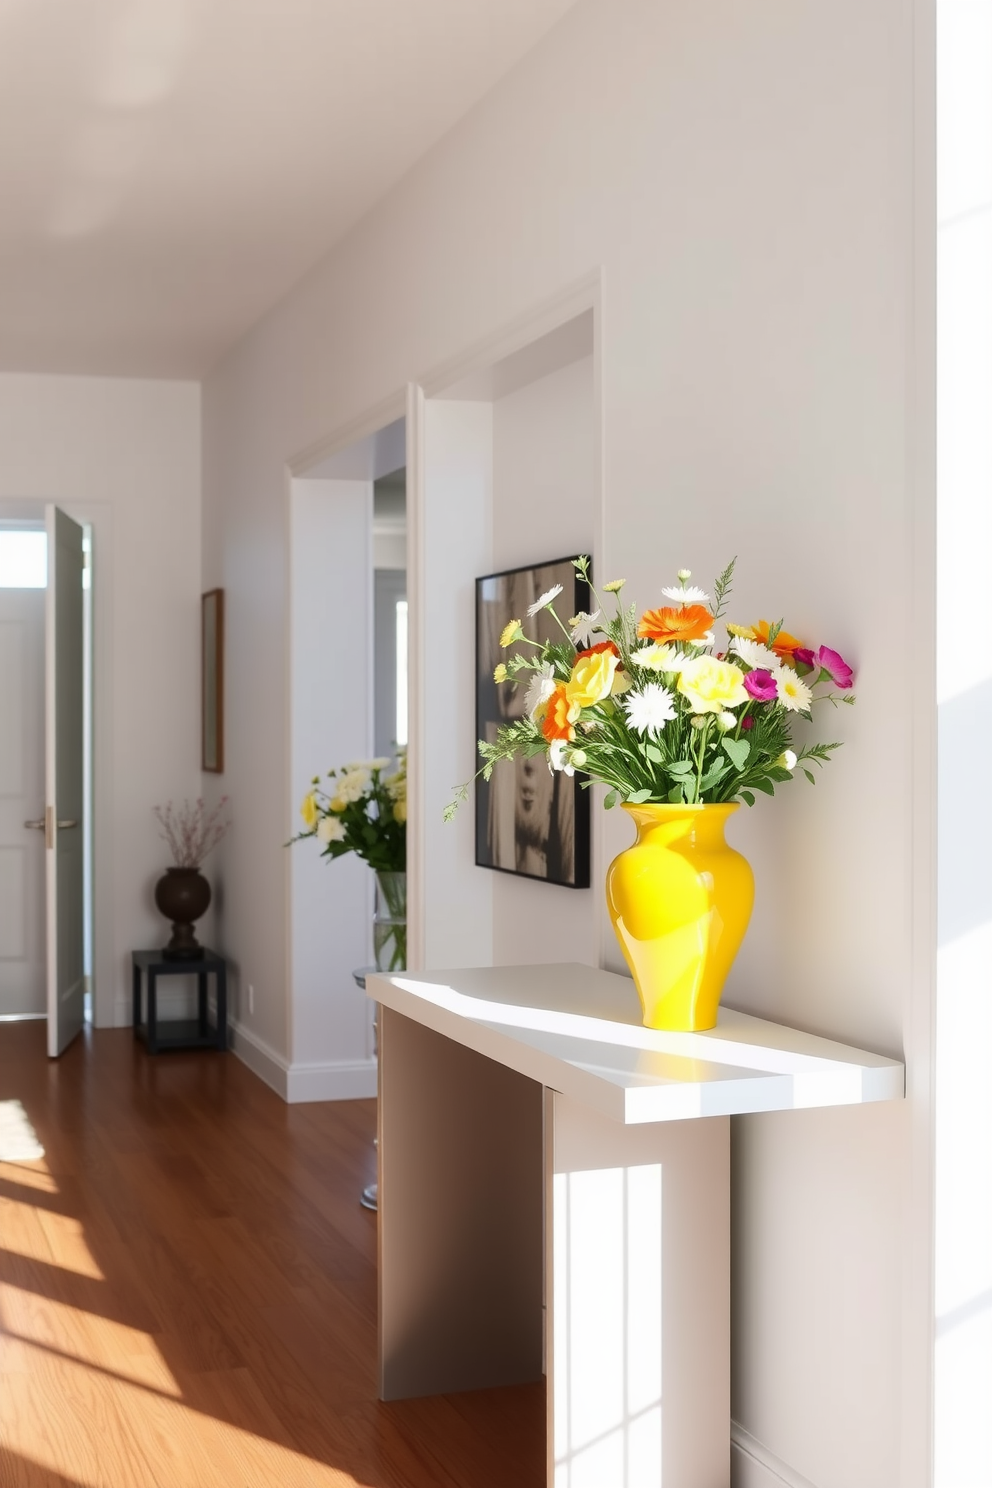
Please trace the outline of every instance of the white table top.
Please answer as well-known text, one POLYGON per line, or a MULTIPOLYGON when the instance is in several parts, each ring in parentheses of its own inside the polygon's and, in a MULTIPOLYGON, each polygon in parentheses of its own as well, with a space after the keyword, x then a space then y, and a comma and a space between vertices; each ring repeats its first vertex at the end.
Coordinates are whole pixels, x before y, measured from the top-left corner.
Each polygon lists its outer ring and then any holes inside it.
POLYGON ((701 1033, 673 1033, 645 1029, 632 980, 577 963, 481 968, 428 973, 368 974, 366 994, 385 1006, 617 1120, 629 1124, 900 1099, 904 1093, 904 1066, 896 1061, 722 1007, 716 1029, 701 1033))

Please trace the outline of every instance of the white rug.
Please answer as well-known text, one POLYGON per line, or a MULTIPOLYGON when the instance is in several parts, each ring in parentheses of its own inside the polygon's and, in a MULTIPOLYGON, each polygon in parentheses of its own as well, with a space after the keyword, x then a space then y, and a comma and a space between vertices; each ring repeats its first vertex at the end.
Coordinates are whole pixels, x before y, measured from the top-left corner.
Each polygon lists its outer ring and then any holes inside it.
POLYGON ((21 1102, 17 1100, 0 1101, 0 1162, 32 1161, 43 1157, 44 1150, 21 1102))

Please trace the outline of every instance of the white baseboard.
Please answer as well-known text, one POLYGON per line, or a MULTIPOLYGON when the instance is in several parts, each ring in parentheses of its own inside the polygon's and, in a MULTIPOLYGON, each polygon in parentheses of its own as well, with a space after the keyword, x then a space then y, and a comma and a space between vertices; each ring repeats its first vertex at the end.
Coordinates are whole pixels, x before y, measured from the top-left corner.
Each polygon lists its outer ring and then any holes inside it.
POLYGON ((813 1484, 779 1459, 734 1420, 731 1424, 731 1488, 814 1488, 813 1484))
POLYGON ((288 1062, 262 1038, 235 1020, 229 1022, 229 1040, 232 1051, 246 1066, 285 1101, 287 1097, 288 1081, 288 1062))
POLYGON ((232 1022, 230 1026, 231 1046, 235 1054, 265 1083, 290 1104, 366 1098, 375 1096, 377 1089, 377 1068, 375 1060, 298 1063, 291 1064, 265 1041, 240 1023, 232 1022))
POLYGON ((373 1060, 318 1063, 297 1063, 289 1067, 287 1102, 294 1103, 364 1099, 377 1095, 377 1063, 373 1060))

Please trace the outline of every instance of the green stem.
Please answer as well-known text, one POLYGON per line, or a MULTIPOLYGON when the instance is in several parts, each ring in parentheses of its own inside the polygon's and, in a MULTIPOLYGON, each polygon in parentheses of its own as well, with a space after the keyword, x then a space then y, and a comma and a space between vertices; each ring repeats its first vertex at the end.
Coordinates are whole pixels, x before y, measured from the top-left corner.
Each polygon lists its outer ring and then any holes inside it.
POLYGON ((703 727, 700 731, 700 743, 697 764, 697 770, 694 803, 699 803, 700 790, 705 754, 705 750, 712 718, 708 715, 703 727))
POLYGON ((570 645, 576 650, 578 649, 569 631, 558 615, 552 602, 545 607, 552 615, 555 620, 558 624, 570 645))

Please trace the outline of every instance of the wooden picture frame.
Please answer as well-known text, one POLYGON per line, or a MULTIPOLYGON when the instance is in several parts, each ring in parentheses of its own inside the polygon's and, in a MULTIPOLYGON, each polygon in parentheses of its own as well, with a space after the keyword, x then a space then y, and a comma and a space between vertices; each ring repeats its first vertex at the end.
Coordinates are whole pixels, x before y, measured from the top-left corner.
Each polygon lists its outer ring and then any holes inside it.
MULTIPOLYGON (((550 771, 544 754, 525 760, 500 762, 488 783, 479 778, 476 783, 475 812, 475 865, 570 888, 590 887, 590 793, 581 787, 584 776, 550 771)), ((529 674, 518 684, 493 682, 494 667, 507 655, 498 647, 501 630, 512 617, 521 618, 526 636, 542 642, 562 638, 559 628, 546 610, 528 619, 527 608, 557 583, 564 587, 555 609, 564 620, 589 607, 590 586, 578 577, 571 558, 565 557, 476 579, 476 738, 493 741, 498 725, 521 715, 529 674)))
POLYGON ((204 772, 223 773, 224 767, 224 590, 219 588, 203 593, 201 600, 201 765, 204 772))

